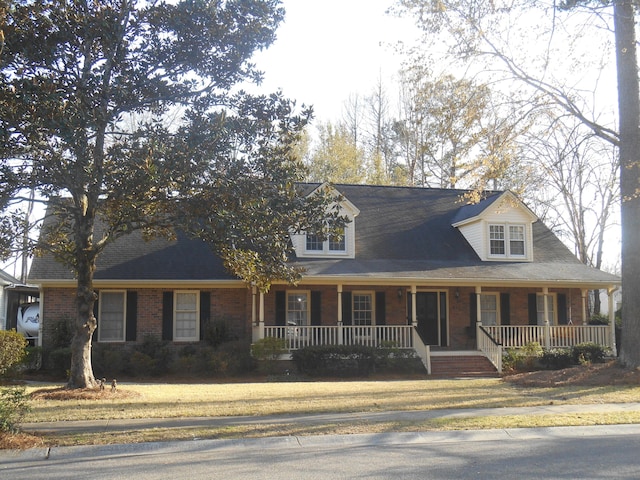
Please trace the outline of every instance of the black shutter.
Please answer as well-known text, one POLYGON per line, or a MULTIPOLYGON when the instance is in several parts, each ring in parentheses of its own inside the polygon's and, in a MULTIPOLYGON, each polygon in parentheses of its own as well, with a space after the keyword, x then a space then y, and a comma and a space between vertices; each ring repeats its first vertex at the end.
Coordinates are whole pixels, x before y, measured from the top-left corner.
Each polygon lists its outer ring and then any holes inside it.
POLYGON ((278 326, 286 326, 286 291, 275 291, 275 324, 278 326))
POLYGON ((172 290, 167 292, 163 292, 162 324, 162 340, 167 341, 173 341, 173 294, 172 290))
POLYGON ((528 295, 528 309, 529 325, 537 325, 537 295, 534 293, 528 295))
POLYGON ((205 333, 210 321, 210 292, 201 291, 200 294, 200 340, 203 340, 205 333))
POLYGON ((125 337, 126 341, 136 341, 137 321, 137 291, 127 291, 126 304, 126 330, 125 337))
POLYGON ((376 321, 376 325, 386 325, 386 301, 385 292, 376 292, 375 297, 375 302, 376 302, 375 306, 376 310, 375 315, 376 321))
POLYGON ((468 335, 471 339, 476 337, 477 311, 478 296, 475 292, 471 292, 469 296, 469 313, 470 315, 469 320, 468 335))
POLYGON ((565 294, 558 294, 557 297, 558 321, 558 325, 568 325, 567 308, 567 300, 565 294))
POLYGON ((510 325, 510 295, 507 293, 500 293, 500 325, 510 325))
POLYGON ((352 325, 352 307, 351 302, 352 296, 351 292, 342 292, 342 317, 343 325, 352 325))
POLYGON ((311 317, 310 321, 312 326, 320 326, 321 324, 321 291, 311 291, 311 298, 310 313, 311 317))

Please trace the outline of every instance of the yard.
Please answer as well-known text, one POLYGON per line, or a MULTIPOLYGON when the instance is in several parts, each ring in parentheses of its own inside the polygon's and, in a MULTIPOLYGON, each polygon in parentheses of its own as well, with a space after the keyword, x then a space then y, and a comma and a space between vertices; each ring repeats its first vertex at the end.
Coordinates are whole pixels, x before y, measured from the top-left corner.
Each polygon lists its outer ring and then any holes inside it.
MULTIPOLYGON (((263 416, 293 413, 361 412, 530 406, 554 404, 584 404, 640 402, 640 372, 623 370, 611 363, 549 372, 533 372, 500 379, 372 379, 353 381, 298 381, 223 383, 121 383, 116 391, 68 392, 55 385, 28 385, 32 408, 28 422, 45 422, 71 420, 159 418, 226 416, 263 416)), ((318 426, 267 424, 203 429, 187 428, 134 430, 126 432, 77 434, 61 436, 3 436, 0 448, 15 448, 42 445, 67 445, 132 442, 201 438, 231 438, 265 436, 327 434, 446 429, 495 428, 612 423, 640 423, 640 411, 610 416, 594 415, 485 417, 433 420, 417 424, 364 422, 358 421, 318 426)))

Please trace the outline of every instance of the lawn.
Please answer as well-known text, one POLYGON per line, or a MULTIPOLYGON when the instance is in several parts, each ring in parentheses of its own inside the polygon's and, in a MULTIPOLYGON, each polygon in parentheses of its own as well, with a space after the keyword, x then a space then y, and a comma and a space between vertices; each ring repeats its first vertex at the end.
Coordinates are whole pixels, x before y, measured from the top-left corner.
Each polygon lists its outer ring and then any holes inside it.
MULTIPOLYGON (((426 410, 450 408, 485 408, 569 404, 625 403, 640 401, 640 373, 618 372, 604 366, 563 373, 549 373, 544 377, 528 377, 516 382, 495 378, 473 379, 422 379, 295 382, 297 381, 225 383, 120 383, 115 394, 109 390, 71 393, 62 389, 60 384, 30 385, 26 389, 32 398, 28 422, 45 422, 69 420, 242 416, 344 412, 370 412, 404 410, 426 410), (585 377, 584 371, 591 372, 591 377, 585 377)), ((319 425, 287 424, 266 422, 259 425, 132 429, 128 431, 56 435, 50 434, 24 438, 16 444, 0 437, 0 448, 136 442, 204 438, 230 438, 295 435, 342 434, 459 429, 512 428, 546 426, 640 423, 640 412, 621 412, 612 414, 520 415, 493 417, 440 418, 419 422, 378 422, 357 420, 319 425)))

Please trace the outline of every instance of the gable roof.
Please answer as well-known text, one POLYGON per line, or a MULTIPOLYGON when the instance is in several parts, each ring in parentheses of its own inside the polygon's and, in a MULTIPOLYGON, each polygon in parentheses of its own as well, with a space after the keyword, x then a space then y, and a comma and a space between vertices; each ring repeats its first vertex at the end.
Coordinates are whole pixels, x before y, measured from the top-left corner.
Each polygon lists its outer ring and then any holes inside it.
POLYGON ((532 221, 538 218, 535 214, 510 191, 503 192, 494 192, 485 197, 478 202, 473 204, 467 204, 460 207, 452 220, 452 225, 457 227, 480 218, 489 208, 493 204, 499 204, 504 201, 511 202, 520 209, 525 212, 527 216, 531 218, 532 221))
MULTIPOLYGON (((533 225, 533 262, 483 262, 453 223, 457 220, 478 215, 503 195, 499 193, 488 196, 481 205, 465 205, 461 199, 465 191, 460 190, 338 184, 332 186, 359 211, 355 224, 355 259, 291 259, 294 264, 306 269, 305 277, 320 282, 371 283, 382 280, 398 284, 421 281, 441 284, 472 285, 480 282, 534 284, 560 283, 587 288, 593 288, 620 283, 619 277, 583 265, 554 234, 538 220, 533 225)), ((205 243, 180 235, 173 241, 160 238, 145 242, 138 231, 110 244, 98 259, 95 282, 173 281, 177 282, 192 281, 240 281, 225 270, 222 262, 205 243)), ((73 274, 48 256, 34 258, 29 279, 35 283, 73 280, 73 274)), ((308 195, 322 184, 302 184, 301 192, 308 195)))

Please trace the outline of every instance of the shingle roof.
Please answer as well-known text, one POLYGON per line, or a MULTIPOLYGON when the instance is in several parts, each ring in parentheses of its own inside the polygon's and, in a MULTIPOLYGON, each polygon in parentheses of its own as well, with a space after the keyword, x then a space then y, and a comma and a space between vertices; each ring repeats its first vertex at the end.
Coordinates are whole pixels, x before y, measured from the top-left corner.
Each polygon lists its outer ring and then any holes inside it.
MULTIPOLYGON (((488 205, 466 207, 462 200, 463 191, 459 190, 357 185, 335 185, 333 186, 361 211, 355 221, 355 259, 293 259, 294 263, 307 269, 305 277, 340 277, 430 279, 487 279, 511 281, 543 281, 585 283, 620 283, 617 277, 583 265, 553 233, 539 221, 533 224, 534 262, 482 262, 464 237, 452 224, 463 215, 477 215, 476 210, 488 205)), ((180 235, 174 242, 159 238, 145 243, 139 233, 133 233, 110 245, 98 259, 95 280, 231 280, 236 278, 226 272, 221 261, 203 242, 180 235)), ((72 279, 72 273, 46 256, 34 259, 30 274, 32 280, 72 279)), ((306 194, 319 184, 306 184, 301 187, 306 194)), ((487 198, 485 202, 493 202, 499 194, 487 198)))

